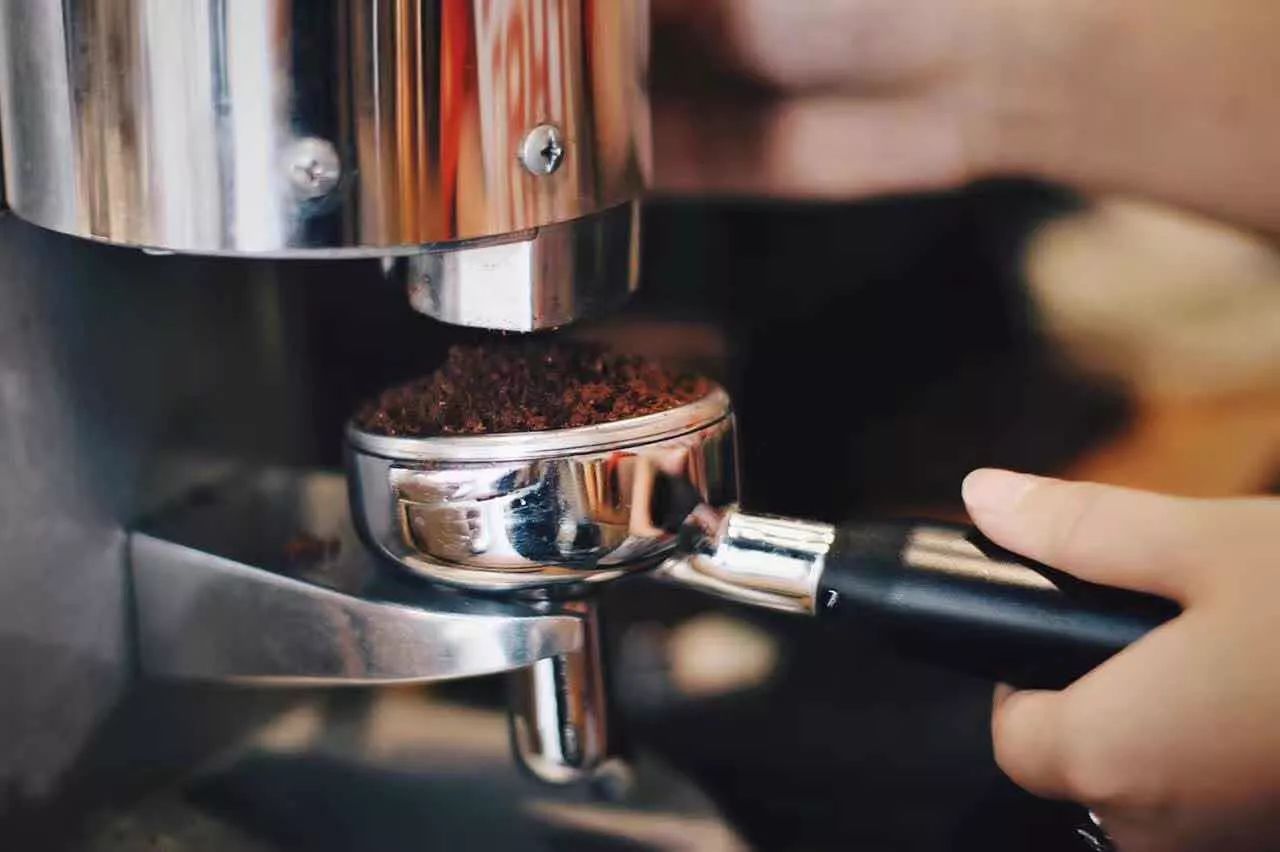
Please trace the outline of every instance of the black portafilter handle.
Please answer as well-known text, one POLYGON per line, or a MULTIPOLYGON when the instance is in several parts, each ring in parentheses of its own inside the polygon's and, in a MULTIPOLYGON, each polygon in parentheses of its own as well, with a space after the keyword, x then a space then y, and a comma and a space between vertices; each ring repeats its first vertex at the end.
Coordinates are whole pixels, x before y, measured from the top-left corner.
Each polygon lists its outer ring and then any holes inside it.
POLYGON ((888 636, 909 655, 1023 688, 1062 688, 1080 677, 1180 612, 1174 603, 1154 596, 1087 583, 1065 573, 1031 561, 996 546, 973 527, 933 522, 848 523, 837 527, 818 580, 815 613, 824 620, 870 626, 888 636))
POLYGON ((702 501, 701 492, 680 477, 658 477, 651 505, 652 516, 662 528, 681 532, 681 548, 688 558, 671 562, 668 578, 741 603, 816 615, 824 621, 874 629, 911 656, 1023 688, 1062 688, 1179 613, 1178 605, 1159 597, 1090 583, 999 548, 972 526, 930 521, 851 522, 835 527, 802 520, 755 515, 732 508, 712 511, 721 528, 712 532, 688 521, 702 501))

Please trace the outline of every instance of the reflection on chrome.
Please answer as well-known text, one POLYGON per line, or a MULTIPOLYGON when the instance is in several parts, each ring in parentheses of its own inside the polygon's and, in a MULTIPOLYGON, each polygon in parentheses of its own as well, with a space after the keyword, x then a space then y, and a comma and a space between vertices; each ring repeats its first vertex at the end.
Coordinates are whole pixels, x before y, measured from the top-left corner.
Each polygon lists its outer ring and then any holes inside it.
MULTIPOLYGON (((666 560, 658 570, 659 576, 717 596, 749 605, 796 613, 811 614, 815 611, 817 587, 836 533, 832 526, 816 522, 749 514, 732 507, 720 516, 715 530, 691 543, 690 552, 678 554, 666 560)), ((699 527, 706 523, 707 507, 702 507, 704 513, 699 520, 699 527)))

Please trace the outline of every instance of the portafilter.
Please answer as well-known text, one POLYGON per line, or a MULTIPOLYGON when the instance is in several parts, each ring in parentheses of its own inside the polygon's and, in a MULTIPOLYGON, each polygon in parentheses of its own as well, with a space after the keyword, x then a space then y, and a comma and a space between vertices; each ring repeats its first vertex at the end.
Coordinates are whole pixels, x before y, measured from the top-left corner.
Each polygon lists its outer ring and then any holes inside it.
MULTIPOLYGON (((753 514, 739 508, 735 420, 728 395, 718 387, 700 400, 662 412, 588 426, 535 432, 414 438, 388 437, 348 426, 347 457, 353 514, 366 543, 395 563, 421 576, 475 592, 525 595, 590 616, 589 587, 639 570, 734 601, 883 631, 910 653, 984 676, 1028 687, 1058 687, 1075 679, 1177 613, 1173 604, 1141 594, 1089 584, 997 548, 971 527, 933 521, 883 521, 830 524, 753 514)), ((526 669, 516 681, 512 736, 524 764, 550 780, 568 780, 593 769, 607 755, 603 687, 593 630, 588 630, 588 648, 526 669)), ((811 454, 797 453, 797 464, 811 465, 815 478, 827 475, 820 447, 811 454)))

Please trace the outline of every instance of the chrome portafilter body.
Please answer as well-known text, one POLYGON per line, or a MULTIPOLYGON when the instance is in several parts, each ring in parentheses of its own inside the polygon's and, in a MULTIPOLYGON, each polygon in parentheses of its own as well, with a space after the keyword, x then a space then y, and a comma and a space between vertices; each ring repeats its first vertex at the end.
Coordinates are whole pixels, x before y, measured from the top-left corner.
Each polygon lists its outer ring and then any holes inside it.
POLYGON ((347 462, 354 518, 368 545, 403 567, 427 578, 476 591, 521 593, 547 597, 658 564, 676 545, 676 535, 662 528, 658 495, 666 474, 695 487, 708 507, 728 506, 739 497, 733 419, 728 395, 718 387, 700 400, 662 412, 584 427, 535 432, 418 438, 388 437, 348 427, 347 462))
POLYGON ((677 480, 707 507, 730 507, 739 497, 734 422, 728 395, 717 387, 701 399, 667 411, 590 426, 536 432, 432 437, 387 437, 348 426, 346 452, 352 515, 363 540, 376 552, 417 575, 475 593, 516 595, 541 601, 546 609, 583 618, 583 647, 542 661, 512 675, 512 739, 519 761, 536 776, 559 784, 592 776, 609 763, 610 754, 597 619, 589 587, 633 571, 655 567, 674 552, 678 539, 663 516, 664 489, 677 480))

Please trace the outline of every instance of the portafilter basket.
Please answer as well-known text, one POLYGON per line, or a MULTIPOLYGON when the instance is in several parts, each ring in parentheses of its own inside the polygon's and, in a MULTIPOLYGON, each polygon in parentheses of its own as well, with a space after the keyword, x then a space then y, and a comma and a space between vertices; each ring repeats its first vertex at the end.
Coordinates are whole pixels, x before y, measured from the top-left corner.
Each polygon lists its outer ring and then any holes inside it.
POLYGON ((347 466, 353 518, 363 539, 377 552, 417 575, 475 592, 540 598, 547 610, 576 614, 584 620, 584 646, 575 652, 543 660, 511 675, 512 739, 520 763, 538 777, 558 784, 592 776, 612 765, 596 611, 588 587, 638 569, 654 567, 675 550, 678 534, 652 515, 653 495, 669 482, 682 482, 710 506, 729 507, 738 499, 734 425, 728 396, 717 388, 698 401, 663 412, 590 426, 537 432, 417 438, 389 437, 363 431, 353 424, 347 429, 347 466))
POLYGON ((386 437, 348 426, 348 467, 354 516, 368 544, 403 567, 433 580, 486 592, 562 593, 657 564, 676 547, 677 534, 661 527, 662 518, 653 518, 651 495, 663 472, 693 486, 709 506, 726 507, 738 500, 734 422, 727 393, 718 388, 698 401, 659 413, 583 427, 533 432, 416 438, 386 437))
MULTIPOLYGON (((1171 602, 1085 583, 997 548, 971 527, 932 521, 887 521, 828 524, 750 514, 739 509, 735 422, 728 395, 718 387, 700 400, 664 412, 591 426, 537 432, 417 438, 387 437, 347 427, 347 459, 353 514, 365 542, 398 565, 426 578, 481 593, 523 594, 544 599, 548 607, 576 609, 591 622, 590 585, 651 567, 658 576, 743 603, 880 629, 916 656, 1021 686, 1058 687, 1075 679, 1178 612, 1171 602)), ((592 770, 606 755, 599 649, 591 638, 578 656, 546 660, 517 676, 512 719, 515 744, 526 765, 545 778, 567 780, 592 770)), ((821 446, 797 460, 824 476, 821 446)))

